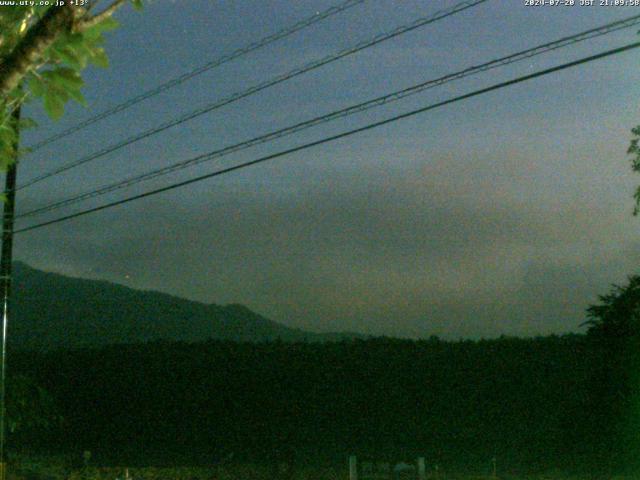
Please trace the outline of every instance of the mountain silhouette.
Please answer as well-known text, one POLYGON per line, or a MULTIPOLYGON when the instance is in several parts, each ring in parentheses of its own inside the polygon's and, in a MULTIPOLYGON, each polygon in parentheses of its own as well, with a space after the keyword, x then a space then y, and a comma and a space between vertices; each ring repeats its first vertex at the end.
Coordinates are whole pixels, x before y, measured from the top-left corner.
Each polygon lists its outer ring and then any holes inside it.
POLYGON ((254 342, 273 341, 307 341, 312 342, 333 341, 366 336, 352 333, 312 333, 282 325, 238 304, 221 305, 201 303, 158 292, 137 290, 109 282, 76 278, 38 270, 20 262, 15 262, 14 269, 12 312, 8 329, 8 341, 10 346, 17 348, 39 349, 93 347, 110 344, 143 342, 164 340, 192 342, 213 339, 254 342))

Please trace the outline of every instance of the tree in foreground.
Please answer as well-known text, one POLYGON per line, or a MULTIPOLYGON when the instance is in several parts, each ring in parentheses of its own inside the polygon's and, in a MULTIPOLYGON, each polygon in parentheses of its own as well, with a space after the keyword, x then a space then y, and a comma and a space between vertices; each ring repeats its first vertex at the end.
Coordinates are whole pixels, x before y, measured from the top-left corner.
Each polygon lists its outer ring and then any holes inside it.
POLYGON ((624 343, 628 343, 640 336, 640 275, 630 276, 628 285, 624 286, 614 285, 611 291, 607 294, 600 296, 600 304, 590 306, 587 311, 589 320, 584 324, 588 326, 588 334, 592 336, 624 343))
MULTIPOLYGON (((113 0, 97 12, 93 8, 100 0, 61 0, 57 2, 52 0, 47 2, 18 2, 14 6, 0 5, 0 170, 6 170, 9 165, 18 160, 18 137, 20 129, 35 125, 30 119, 21 118, 20 109, 24 103, 38 99, 42 101, 46 112, 55 121, 63 115, 65 104, 72 99, 81 104, 87 105, 80 89, 85 85, 80 74, 90 63, 103 68, 108 66, 108 61, 103 45, 105 32, 118 26, 112 16, 127 0, 113 0)), ((57 418, 52 401, 45 391, 27 378, 18 376, 7 383, 6 411, 9 419, 8 426, 11 433, 32 431, 37 428, 41 432, 57 418)), ((130 0, 134 7, 140 10, 143 0, 130 0)), ((4 470, 0 470, 0 476, 4 477, 4 470)))
MULTIPOLYGON (((631 162, 632 170, 637 173, 640 173, 640 147, 639 143, 640 139, 640 124, 631 130, 633 136, 628 149, 627 153, 632 156, 631 162)), ((635 203, 633 213, 636 217, 640 211, 640 185, 636 190, 634 194, 635 203)))
MULTIPOLYGON (((65 103, 72 99, 83 105, 87 104, 81 92, 83 84, 81 72, 89 63, 102 67, 108 66, 108 60, 103 47, 105 32, 116 27, 117 23, 112 17, 116 10, 124 4, 126 0, 115 0, 98 12, 92 11, 98 0, 67 0, 58 6, 21 5, 9 6, 0 6, 0 168, 4 169, 17 158, 16 141, 18 128, 32 126, 33 122, 23 119, 18 126, 12 119, 21 105, 34 99, 41 99, 48 115, 55 120, 63 116, 65 103)), ((141 8, 142 0, 130 0, 135 8, 141 8)))
POLYGON ((614 468, 640 470, 640 274, 629 277, 628 285, 622 286, 614 285, 609 293, 601 296, 599 304, 590 306, 588 310, 588 333, 598 354, 592 377, 591 391, 592 395, 592 419, 596 424, 600 438, 600 450, 614 468))

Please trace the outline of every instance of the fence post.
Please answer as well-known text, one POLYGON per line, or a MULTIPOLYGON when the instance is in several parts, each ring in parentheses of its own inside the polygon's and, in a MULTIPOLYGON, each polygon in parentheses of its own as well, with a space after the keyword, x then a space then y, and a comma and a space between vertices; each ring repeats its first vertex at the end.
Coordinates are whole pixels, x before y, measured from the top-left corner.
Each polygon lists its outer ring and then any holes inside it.
POLYGON ((357 463, 357 459, 355 455, 351 455, 350 457, 349 455, 349 480, 358 480, 357 463))

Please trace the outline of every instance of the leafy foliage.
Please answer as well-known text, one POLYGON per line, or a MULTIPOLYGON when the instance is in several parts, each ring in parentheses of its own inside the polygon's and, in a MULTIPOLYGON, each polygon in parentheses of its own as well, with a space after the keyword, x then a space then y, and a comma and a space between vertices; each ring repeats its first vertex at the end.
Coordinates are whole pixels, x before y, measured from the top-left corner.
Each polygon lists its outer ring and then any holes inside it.
POLYGON ((614 285, 610 293, 600 296, 601 304, 590 306, 587 311, 589 319, 585 324, 589 326, 589 334, 611 339, 627 340, 640 335, 640 275, 630 276, 628 286, 620 286, 614 285))
MULTIPOLYGON (((14 146, 16 136, 15 129, 10 120, 12 112, 23 103, 35 100, 42 101, 45 110, 52 119, 57 120, 64 114, 65 105, 70 99, 87 106, 81 90, 84 84, 80 73, 90 64, 105 68, 110 64, 104 49, 104 33, 117 27, 118 23, 108 14, 104 18, 96 16, 96 21, 74 29, 70 32, 60 31, 53 42, 34 63, 30 65, 20 87, 14 89, 4 98, 0 98, 0 169, 6 168, 17 156, 14 146)), ((50 8, 63 8, 34 5, 0 8, 0 65, 13 51, 14 53, 30 30, 34 28, 50 8)), ((130 0, 137 10, 142 7, 142 0, 130 0)), ((26 128, 34 125, 26 121, 19 127, 26 128)))
MULTIPOLYGON (((633 137, 630 143, 628 150, 628 154, 633 156, 631 162, 632 170, 637 173, 640 173, 640 148, 639 144, 640 136, 640 125, 631 130, 633 137)), ((637 188, 634 194, 635 204, 633 214, 637 216, 640 211, 640 187, 637 188)))
MULTIPOLYGON (((631 162, 632 170, 637 173, 640 173, 640 148, 639 144, 640 136, 640 124, 631 130, 633 136, 628 149, 627 153, 633 156, 631 162)), ((633 213, 634 216, 637 216, 640 212, 640 185, 636 190, 634 194, 635 203, 633 213)), ((637 33, 640 34, 640 31, 637 33)))
POLYGON ((640 360, 640 275, 630 276, 627 285, 622 286, 614 285, 610 292, 600 297, 600 303, 588 308, 588 335, 597 355, 591 374, 591 404, 589 412, 593 419, 593 425, 597 427, 594 437, 600 440, 600 452, 615 451, 618 458, 608 459, 616 463, 640 468, 637 453, 640 448, 640 360))

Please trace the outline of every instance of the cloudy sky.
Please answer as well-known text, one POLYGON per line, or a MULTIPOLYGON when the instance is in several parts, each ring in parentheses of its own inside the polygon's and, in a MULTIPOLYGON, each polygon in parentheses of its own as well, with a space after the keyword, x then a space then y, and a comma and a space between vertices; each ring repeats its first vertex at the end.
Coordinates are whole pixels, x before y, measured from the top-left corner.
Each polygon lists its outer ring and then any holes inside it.
MULTIPOLYGON (((314 331, 347 330, 407 337, 491 337, 503 334, 524 336, 579 331, 585 308, 614 283, 624 283, 640 262, 639 220, 632 217, 632 192, 637 182, 625 154, 632 127, 640 122, 640 51, 635 50, 455 104, 270 162, 87 216, 17 235, 15 257, 38 268, 81 277, 104 279, 141 289, 154 289, 205 302, 243 304, 281 323, 314 331)), ((388 41, 203 116, 19 192, 19 212, 258 135, 365 100, 638 13, 640 7, 586 6, 525 6, 524 0, 491 0, 481 5, 388 41)), ((37 106, 28 110, 42 125, 23 137, 27 146, 176 76, 340 2, 336 0, 155 0, 140 14, 127 7, 117 14, 122 27, 108 35, 109 70, 88 69, 85 92, 90 108, 70 107, 62 122, 49 122, 37 106)), ((23 160, 18 177, 20 182, 267 79, 452 5, 455 1, 369 0, 277 43, 220 67, 36 152, 23 160)), ((457 82, 360 114, 49 214, 18 222, 22 227, 272 153, 560 63, 636 41, 638 26, 457 82)))

